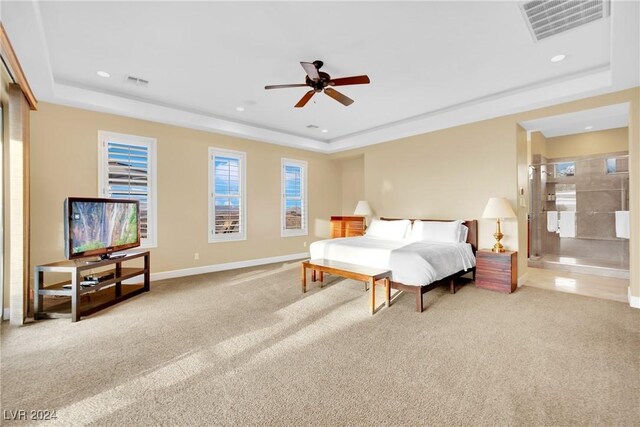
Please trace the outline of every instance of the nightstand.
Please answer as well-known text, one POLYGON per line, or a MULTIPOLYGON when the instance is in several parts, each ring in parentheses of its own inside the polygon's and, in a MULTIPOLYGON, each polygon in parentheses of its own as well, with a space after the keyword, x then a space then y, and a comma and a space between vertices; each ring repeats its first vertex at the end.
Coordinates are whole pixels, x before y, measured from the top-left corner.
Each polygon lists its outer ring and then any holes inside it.
POLYGON ((477 287, 507 293, 511 293, 516 289, 517 277, 517 252, 509 251, 498 253, 483 249, 476 252, 476 278, 475 283, 477 287))
POLYGON ((351 237, 355 237, 364 235, 364 217, 360 216, 331 216, 330 226, 331 238, 351 237))

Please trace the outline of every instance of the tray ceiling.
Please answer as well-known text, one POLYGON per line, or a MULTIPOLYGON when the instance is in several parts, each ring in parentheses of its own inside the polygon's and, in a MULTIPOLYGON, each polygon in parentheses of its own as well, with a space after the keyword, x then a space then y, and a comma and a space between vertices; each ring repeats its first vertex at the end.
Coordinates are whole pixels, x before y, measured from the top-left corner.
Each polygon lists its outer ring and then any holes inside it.
POLYGON ((42 100, 327 152, 338 151, 441 128, 638 85, 638 25, 622 15, 638 14, 638 4, 613 2, 611 16, 536 42, 532 37, 517 2, 61 2, 3 2, 1 17, 38 98, 42 100), (324 60, 324 71, 335 77, 366 74, 372 79, 369 85, 340 87, 342 92, 357 102, 346 108, 325 95, 317 95, 302 109, 292 108, 307 89, 299 88, 264 91, 264 85, 303 82, 304 74, 299 61, 324 60), (567 56, 565 60, 554 64, 550 58, 561 53, 567 56), (616 62, 622 49, 630 57, 616 62), (97 75, 98 70, 110 73, 109 79, 97 75), (131 78, 149 82, 138 85, 131 78))

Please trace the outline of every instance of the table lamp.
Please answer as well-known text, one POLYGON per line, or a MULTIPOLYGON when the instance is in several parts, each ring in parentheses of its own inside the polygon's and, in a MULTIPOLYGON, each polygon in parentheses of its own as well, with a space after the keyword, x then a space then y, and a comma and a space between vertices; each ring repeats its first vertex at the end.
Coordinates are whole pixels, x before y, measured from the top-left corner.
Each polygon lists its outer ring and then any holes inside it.
POLYGON ((506 251, 500 241, 504 236, 501 231, 501 219, 517 217, 516 216, 510 204, 505 197, 493 197, 489 199, 481 218, 496 219, 496 233, 493 235, 497 242, 491 250, 498 253, 506 251))
POLYGON ((370 206, 367 201, 359 201, 354 212, 354 215, 363 216, 364 218, 364 229, 366 230, 367 227, 366 222, 366 218, 373 215, 373 213, 370 206))

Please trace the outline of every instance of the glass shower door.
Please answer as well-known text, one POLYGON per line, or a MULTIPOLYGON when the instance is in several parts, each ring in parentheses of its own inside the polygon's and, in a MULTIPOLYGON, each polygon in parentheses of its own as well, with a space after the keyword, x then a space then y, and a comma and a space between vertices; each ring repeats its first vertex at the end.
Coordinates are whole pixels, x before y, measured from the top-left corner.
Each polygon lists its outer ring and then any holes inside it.
POLYGON ((596 156, 556 159, 547 159, 537 154, 538 163, 533 163, 529 168, 530 203, 529 220, 529 266, 551 268, 560 265, 570 266, 572 271, 578 271, 576 267, 583 267, 582 272, 598 274, 614 277, 628 277, 629 254, 627 237, 619 233, 623 226, 620 222, 628 210, 628 155, 623 153, 610 153, 596 156))

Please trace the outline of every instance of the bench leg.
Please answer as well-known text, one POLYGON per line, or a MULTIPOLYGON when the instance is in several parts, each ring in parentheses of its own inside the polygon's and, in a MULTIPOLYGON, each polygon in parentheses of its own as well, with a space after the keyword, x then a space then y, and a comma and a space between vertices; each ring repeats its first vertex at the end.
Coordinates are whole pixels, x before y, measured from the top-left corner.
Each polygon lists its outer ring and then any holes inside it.
POLYGON ((301 265, 301 282, 302 292, 305 293, 306 291, 306 268, 303 263, 303 265, 301 265))
POLYGON ((317 272, 314 268, 313 270, 312 268, 311 277, 312 282, 316 282, 317 278, 317 272))
POLYGON ((422 293, 420 289, 418 287, 416 290, 416 311, 420 313, 424 312, 423 311, 423 306, 422 293))
POLYGON ((319 271, 319 280, 321 283, 321 287, 323 286, 324 274, 324 272, 323 271, 319 271))
POLYGON ((375 312, 375 279, 371 278, 369 282, 371 290, 370 305, 370 309, 372 316, 375 312))
POLYGON ((389 277, 384 279, 385 283, 385 297, 386 307, 389 307, 390 305, 390 296, 391 292, 390 281, 389 277))

